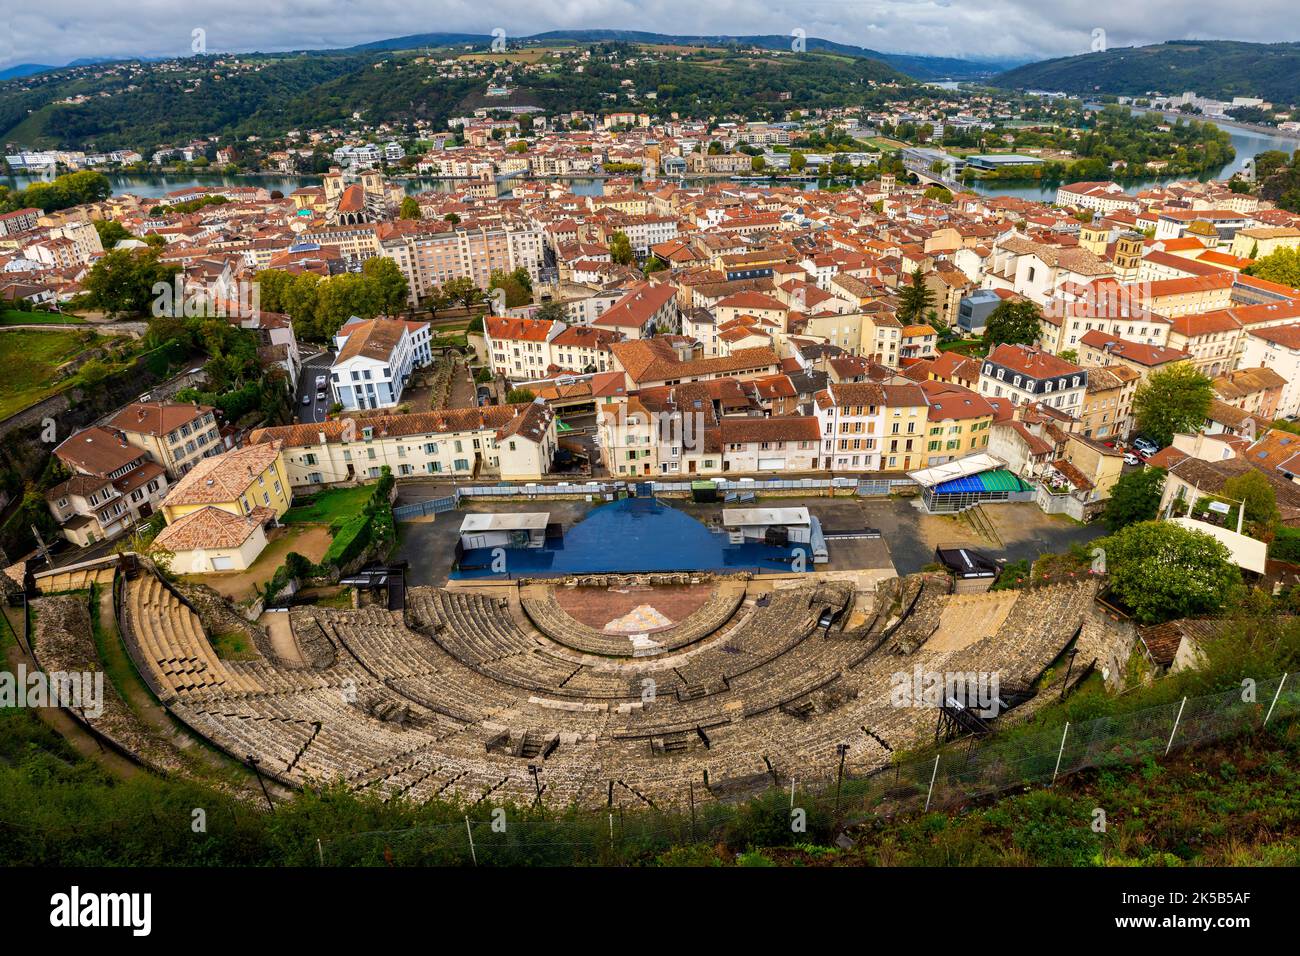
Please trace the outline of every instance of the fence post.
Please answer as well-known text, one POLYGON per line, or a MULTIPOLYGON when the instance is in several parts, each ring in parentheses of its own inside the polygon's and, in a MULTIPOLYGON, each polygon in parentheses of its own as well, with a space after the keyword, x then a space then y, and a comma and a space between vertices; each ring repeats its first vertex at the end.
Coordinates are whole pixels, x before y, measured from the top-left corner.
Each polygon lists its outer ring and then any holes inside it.
POLYGON ((1063 733, 1056 763, 1052 779, 1053 785, 1058 775, 1068 732, 1070 725, 1067 720, 1063 733))
POLYGON ((477 863, 475 847, 472 834, 472 830, 467 814, 464 819, 466 827, 473 865, 476 867, 477 863))
POLYGON ((931 801, 939 763, 940 754, 936 754, 935 760, 925 806, 925 812, 928 812, 931 801))
POLYGON ((1279 698, 1283 687, 1290 673, 1284 673, 1269 709, 1261 726, 1266 726, 1279 698))
POLYGON ((1177 716, 1166 747, 1165 755, 1168 755, 1172 746, 1172 743, 1181 719, 1181 715, 1187 701, 1187 697, 1183 697, 1177 716))

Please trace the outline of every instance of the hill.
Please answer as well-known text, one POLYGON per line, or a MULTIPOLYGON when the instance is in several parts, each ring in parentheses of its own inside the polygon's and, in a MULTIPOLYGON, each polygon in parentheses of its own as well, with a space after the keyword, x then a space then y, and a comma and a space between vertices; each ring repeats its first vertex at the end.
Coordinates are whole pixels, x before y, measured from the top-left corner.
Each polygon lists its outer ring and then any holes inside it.
POLYGON ((1055 59, 1020 66, 995 76, 990 82, 1002 88, 1043 89, 1080 94, 1103 93, 1125 95, 1139 95, 1156 90, 1170 95, 1192 90, 1204 96, 1227 98, 1236 96, 1261 97, 1279 105, 1300 103, 1300 42, 1267 44, 1234 41, 1176 41, 1147 46, 1122 48, 1055 59))
MULTIPOLYGON (((569 42, 586 44, 611 41, 663 45, 713 48, 728 47, 784 51, 791 50, 792 37, 785 35, 675 35, 629 30, 593 29, 550 31, 510 40, 512 47, 569 42)), ((807 52, 822 52, 878 60, 917 80, 970 79, 987 77, 1010 64, 997 61, 975 61, 945 57, 888 53, 809 36, 806 41, 807 52)), ((489 45, 493 37, 485 35, 428 33, 386 39, 350 48, 354 50, 399 50, 462 44, 489 45)))
MULTIPOLYGON (((63 70, 0 84, 0 140, 35 148, 44 147, 153 150, 156 146, 198 136, 276 137, 290 130, 350 123, 355 113, 371 124, 407 124, 421 119, 439 125, 480 105, 493 65, 484 60, 476 73, 448 78, 422 49, 376 49, 244 56, 237 70, 218 57, 193 57, 156 63, 136 61, 63 70)), ((594 62, 583 74, 567 68, 560 57, 548 53, 514 84, 515 102, 525 102, 549 111, 578 109, 597 114, 616 109, 650 109, 657 114, 783 116, 789 107, 882 106, 898 92, 890 84, 913 85, 904 74, 874 59, 818 52, 778 57, 770 53, 713 48, 678 56, 638 57, 635 66, 616 69, 608 62, 594 62), (623 81, 631 81, 631 89, 656 91, 653 107, 630 97, 623 81)))
POLYGON ((58 69, 58 67, 50 65, 34 64, 19 64, 0 70, 0 81, 30 76, 58 69))

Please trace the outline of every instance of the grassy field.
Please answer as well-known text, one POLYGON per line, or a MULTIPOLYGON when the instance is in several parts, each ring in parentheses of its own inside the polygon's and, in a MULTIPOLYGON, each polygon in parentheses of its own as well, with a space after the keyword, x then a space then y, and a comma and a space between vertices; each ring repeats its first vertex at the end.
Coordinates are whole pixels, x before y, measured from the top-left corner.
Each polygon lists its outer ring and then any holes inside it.
POLYGON ((10 326, 11 325, 84 324, 84 320, 74 315, 50 313, 41 311, 34 311, 28 312, 7 309, 0 311, 0 325, 10 326))
POLYGON ((290 509, 281 519, 283 524, 301 524, 305 523, 330 524, 337 518, 346 518, 359 514, 373 492, 373 486, 362 486, 348 488, 330 489, 317 494, 290 509))
POLYGON ((257 660, 259 656, 246 635, 238 631, 229 632, 211 635, 211 642, 214 650, 220 660, 237 661, 257 660))
POLYGON ((0 420, 61 390, 65 383, 55 383, 57 368, 97 342, 97 336, 81 332, 24 330, 0 333, 0 420))

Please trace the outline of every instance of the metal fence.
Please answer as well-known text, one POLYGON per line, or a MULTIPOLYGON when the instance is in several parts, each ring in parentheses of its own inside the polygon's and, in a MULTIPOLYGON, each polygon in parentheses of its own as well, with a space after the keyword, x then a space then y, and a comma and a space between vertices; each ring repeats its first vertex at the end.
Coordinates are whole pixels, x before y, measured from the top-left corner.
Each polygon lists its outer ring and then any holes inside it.
POLYGON ((423 516, 451 511, 458 507, 459 501, 457 494, 398 506, 393 509, 393 516, 396 521, 408 520, 423 516))
MULTIPOLYGON (((455 493, 463 497, 507 497, 549 495, 594 495, 632 488, 643 489, 648 486, 652 493, 689 493, 693 487, 694 481, 638 481, 634 479, 612 479, 604 481, 590 481, 579 483, 505 483, 494 485, 458 485, 455 493)), ((853 477, 835 478, 735 479, 700 478, 695 481, 710 481, 719 491, 823 491, 829 488, 859 490, 865 487, 881 488, 884 495, 904 487, 916 487, 911 479, 860 479, 853 477)))
POLYGON ((1048 729, 1013 728, 988 738, 961 740, 934 753, 856 775, 849 770, 832 780, 771 777, 748 791, 729 791, 727 800, 696 801, 694 786, 677 809, 613 806, 601 812, 551 807, 557 819, 510 819, 508 812, 481 800, 456 821, 406 830, 363 833, 316 841, 311 854, 320 865, 450 864, 471 865, 570 865, 595 862, 624 863, 686 843, 713 842, 747 813, 753 823, 755 797, 766 801, 758 810, 771 817, 772 841, 795 844, 809 839, 789 824, 801 809, 809 827, 831 832, 840 826, 875 818, 955 807, 972 800, 1029 787, 1049 787, 1061 778, 1085 769, 1115 767, 1163 758, 1175 750, 1270 728, 1300 716, 1300 678, 1287 674, 1256 685, 1048 729))

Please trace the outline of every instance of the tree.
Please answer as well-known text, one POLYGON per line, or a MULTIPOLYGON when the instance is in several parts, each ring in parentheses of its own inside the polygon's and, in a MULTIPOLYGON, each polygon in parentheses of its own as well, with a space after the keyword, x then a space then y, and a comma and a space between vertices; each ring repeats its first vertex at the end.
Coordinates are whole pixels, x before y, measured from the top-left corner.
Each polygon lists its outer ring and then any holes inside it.
POLYGON ((1167 368, 1152 372, 1138 388, 1133 401, 1133 413, 1140 431, 1162 447, 1169 445, 1176 433, 1194 431, 1205 423, 1214 394, 1211 380, 1197 371, 1190 363, 1180 362, 1167 368))
POLYGON ((1258 538, 1271 538, 1281 517, 1273 486, 1262 472, 1252 469, 1224 482, 1220 497, 1244 502, 1244 519, 1252 536, 1258 538))
POLYGON ((112 249, 117 243, 125 239, 133 238, 131 233, 119 222, 115 220, 98 219, 91 221, 99 236, 102 247, 106 250, 112 249))
POLYGON ((616 263, 622 265, 631 265, 634 261, 634 256, 628 235, 621 231, 615 231, 611 237, 609 244, 609 248, 612 260, 616 263))
POLYGON ((925 191, 924 198, 946 204, 953 202, 953 195, 950 190, 941 186, 930 186, 925 191))
POLYGON ((801 151, 792 151, 790 158, 790 170, 795 173, 802 172, 807 164, 806 156, 801 151))
POLYGON ((1300 287, 1300 250, 1289 248, 1280 248, 1269 255, 1257 260, 1246 270, 1248 274, 1273 282, 1292 287, 1300 287))
POLYGON ((899 305, 896 312, 897 319, 904 324, 918 324, 933 305, 934 293, 926 284, 921 270, 918 266, 910 275, 909 282, 899 289, 899 305))
POLYGON ((569 318, 568 312, 566 307, 562 302, 553 299, 542 304, 536 313, 535 318, 542 321, 562 321, 567 322, 569 318))
POLYGON ((1129 525, 1117 533, 1097 541, 1103 550, 1111 588, 1141 625, 1157 624, 1176 618, 1218 613, 1241 593, 1241 575, 1226 546, 1208 534, 1186 529, 1172 522, 1148 521, 1129 525))
POLYGON ((1078 365, 1078 354, 1076 349, 1071 348, 1060 351, 1057 356, 1064 360, 1078 365))
POLYGON ((127 314, 142 315, 149 311, 156 297, 154 286, 159 283, 169 284, 179 270, 179 266, 162 264, 155 249, 141 250, 123 249, 108 252, 96 262, 82 282, 90 307, 99 309, 111 317, 127 314))
POLYGON ((385 256, 379 256, 365 261, 362 266, 362 275, 372 286, 374 300, 382 314, 389 316, 399 313, 407 303, 409 292, 409 286, 406 278, 395 261, 385 256))
POLYGON ((511 389, 507 392, 506 399, 506 404, 521 404, 533 402, 536 396, 530 389, 520 387, 511 389))
POLYGON ((429 311, 431 318, 435 317, 438 311, 450 305, 452 300, 447 294, 443 287, 433 286, 428 293, 421 301, 421 306, 429 311))
POLYGON ((422 213, 418 202, 414 197, 408 196, 404 197, 400 205, 398 218, 405 220, 418 220, 422 218, 422 213))
POLYGON ((505 306, 510 309, 529 304, 532 298, 530 288, 525 283, 520 281, 518 273, 522 271, 524 280, 528 279, 526 270, 519 269, 507 274, 502 270, 493 270, 490 275, 489 282, 489 290, 501 289, 505 295, 505 306))
POLYGON ((315 317, 316 341, 326 341, 331 339, 342 325, 353 315, 364 319, 373 318, 381 312, 381 306, 375 283, 370 282, 363 274, 343 273, 322 281, 318 284, 315 317))
POLYGON ((755 173, 762 173, 766 168, 766 159, 761 155, 752 156, 751 163, 751 171, 755 173))
POLYGON ((983 334, 983 340, 986 346, 991 347, 998 344, 1017 344, 1032 345, 1038 340, 1040 333, 1041 310, 1035 302, 1023 300, 1005 300, 993 309, 988 316, 983 334))
POLYGON ((1124 474, 1113 487, 1103 515, 1103 522, 1112 534, 1134 523, 1153 520, 1157 517, 1167 472, 1160 467, 1149 467, 1124 474))
POLYGON ((452 279, 443 284, 442 290, 451 302, 460 302, 465 309, 471 308, 483 299, 483 292, 469 277, 461 276, 452 279))

